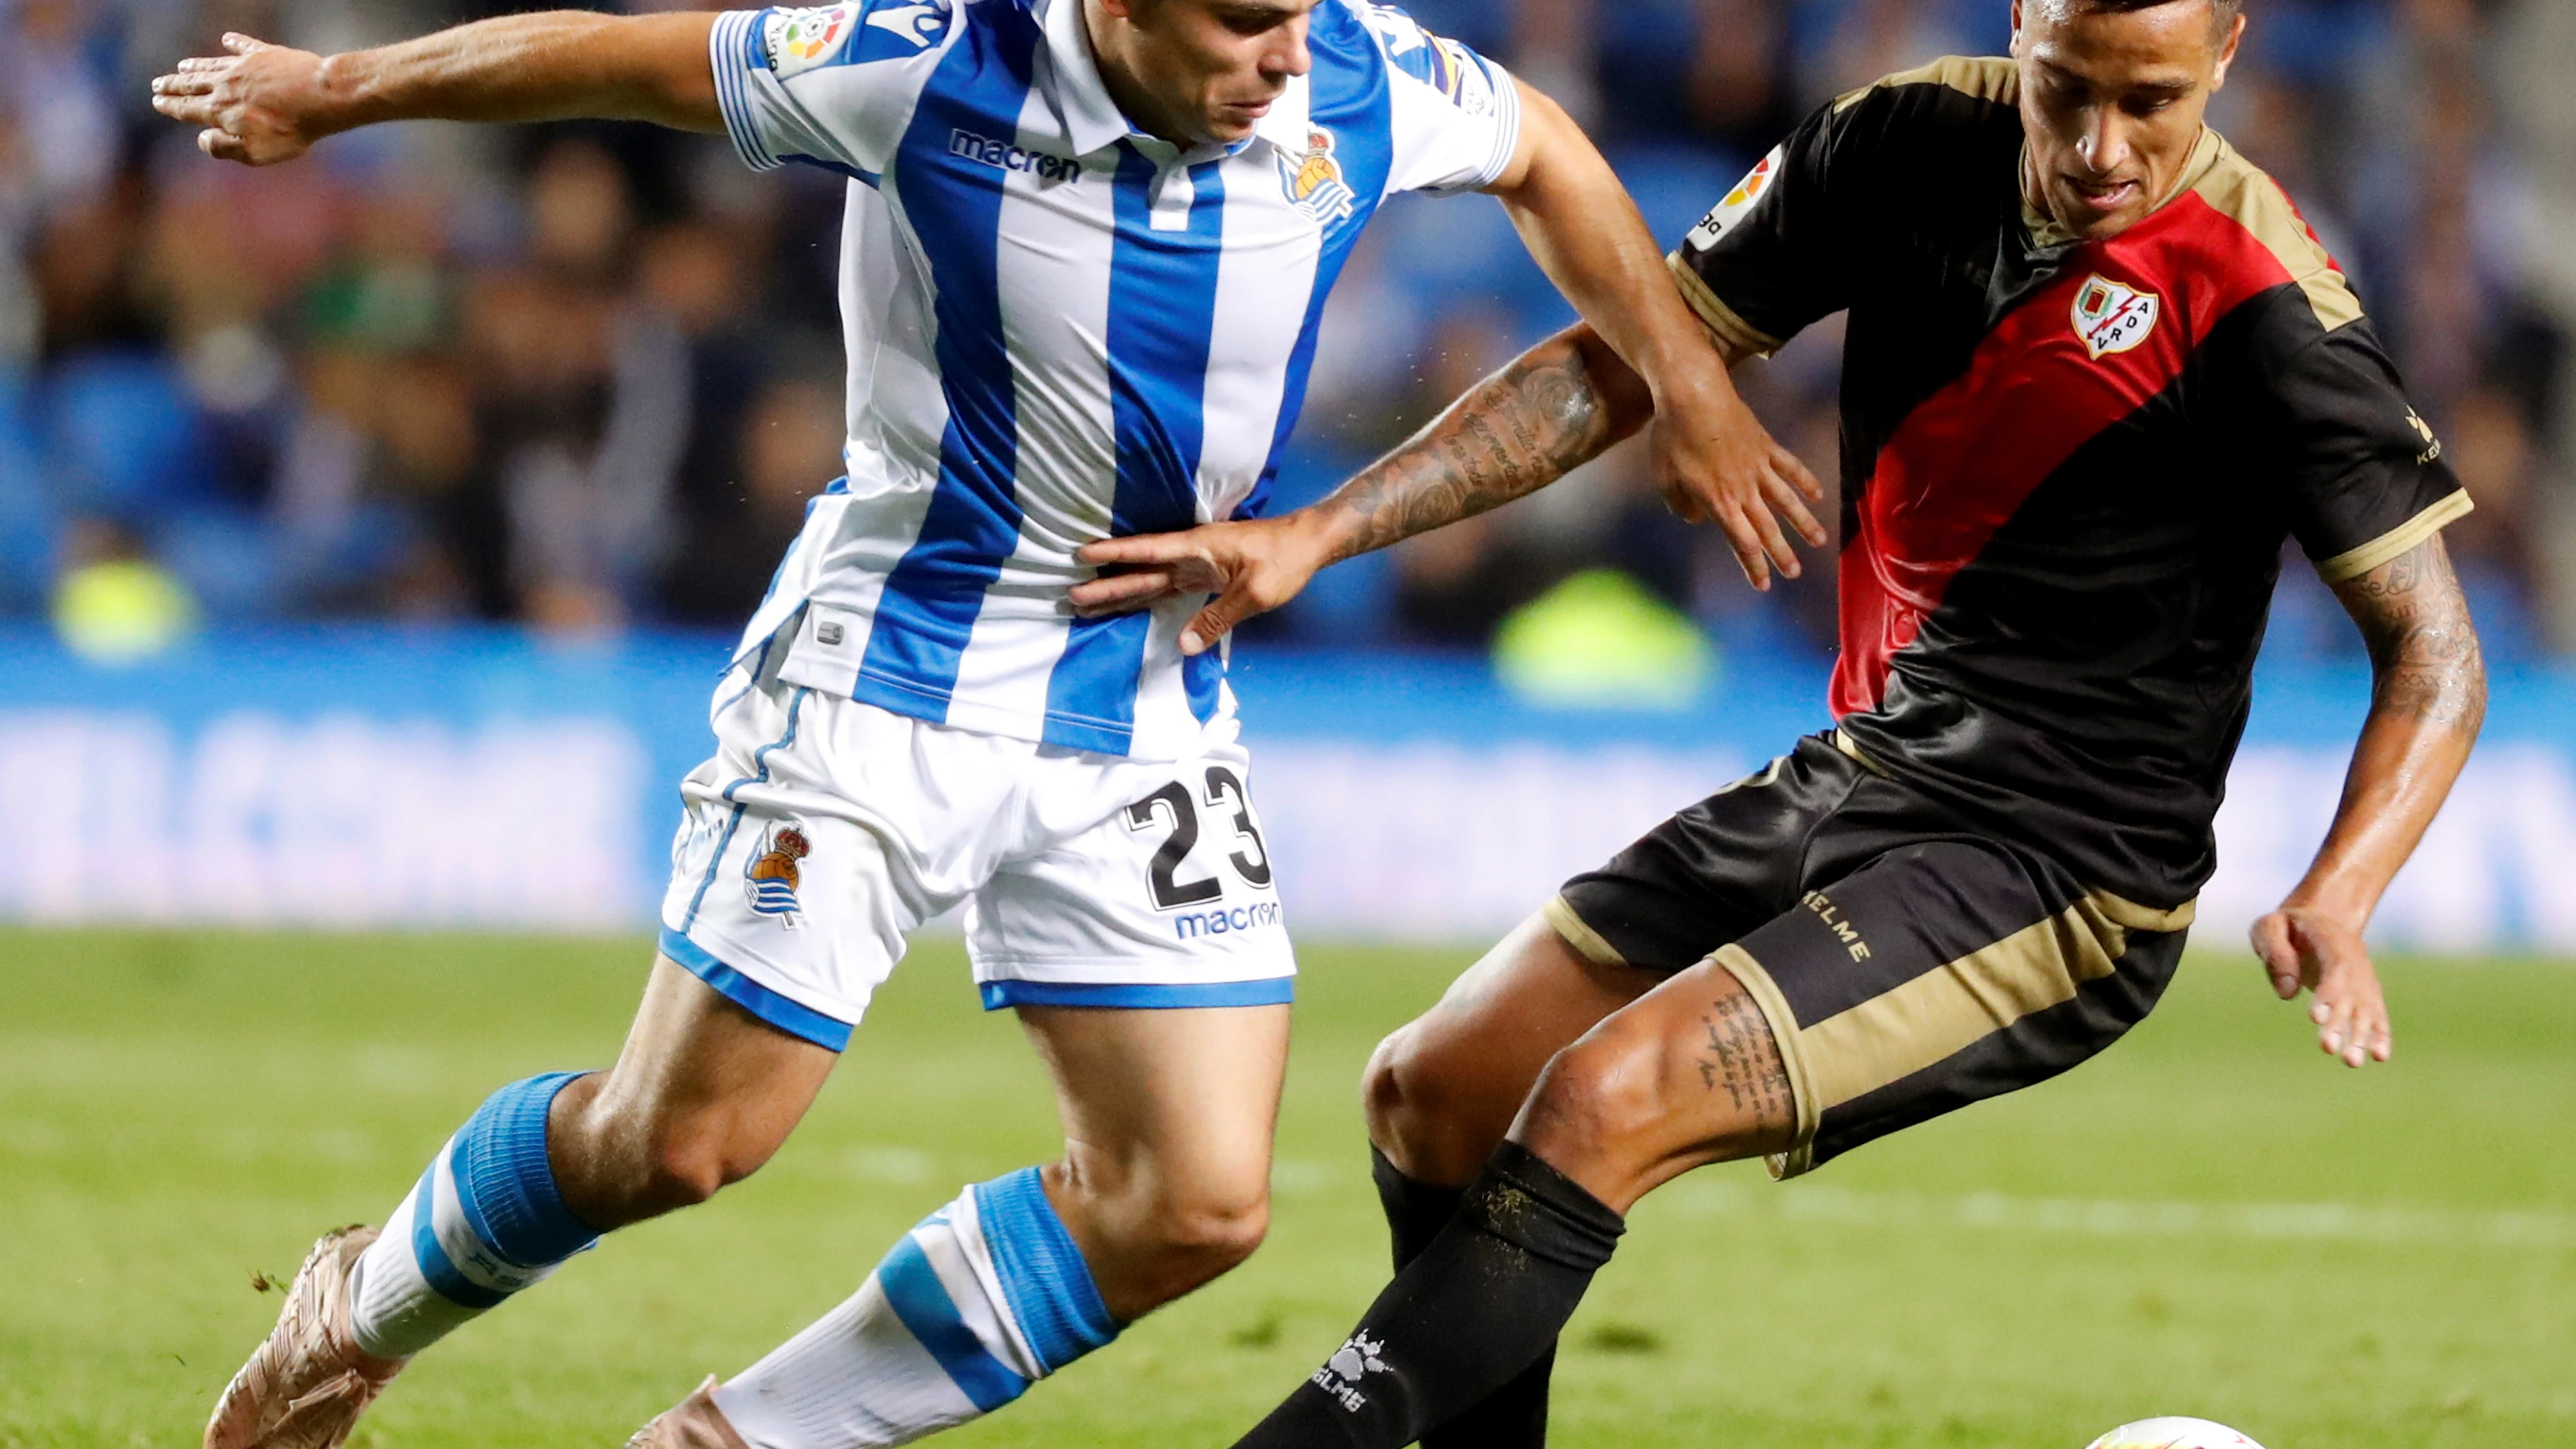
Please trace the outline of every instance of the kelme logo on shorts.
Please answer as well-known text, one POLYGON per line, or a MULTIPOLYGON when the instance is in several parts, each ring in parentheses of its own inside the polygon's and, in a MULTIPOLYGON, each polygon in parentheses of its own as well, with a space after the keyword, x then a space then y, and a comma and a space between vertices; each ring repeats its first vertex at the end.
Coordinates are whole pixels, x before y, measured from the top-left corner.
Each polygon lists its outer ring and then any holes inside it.
POLYGON ((747 903, 754 912, 778 917, 785 929, 796 929, 801 923, 801 909, 797 893, 801 882, 800 862, 811 853, 810 838, 803 823, 792 818, 769 825, 745 864, 745 891, 747 903))

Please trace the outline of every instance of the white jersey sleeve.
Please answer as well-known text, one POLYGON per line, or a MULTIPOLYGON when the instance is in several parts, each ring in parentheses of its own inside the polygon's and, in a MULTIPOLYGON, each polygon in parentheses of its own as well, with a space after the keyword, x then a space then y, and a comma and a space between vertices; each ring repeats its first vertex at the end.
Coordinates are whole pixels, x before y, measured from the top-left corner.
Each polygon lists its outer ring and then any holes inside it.
POLYGON ((756 171, 799 159, 857 176, 872 184, 884 172, 910 120, 917 98, 963 23, 954 0, 851 0, 829 6, 725 12, 712 27, 711 58, 721 112, 740 156, 756 171))
POLYGON ((1351 0, 1389 61, 1389 122, 1393 147, 1388 192, 1421 191, 1437 194, 1478 189, 1493 182, 1508 166, 1519 141, 1521 107, 1516 83, 1504 68, 1457 41, 1434 35, 1396 6, 1351 0))

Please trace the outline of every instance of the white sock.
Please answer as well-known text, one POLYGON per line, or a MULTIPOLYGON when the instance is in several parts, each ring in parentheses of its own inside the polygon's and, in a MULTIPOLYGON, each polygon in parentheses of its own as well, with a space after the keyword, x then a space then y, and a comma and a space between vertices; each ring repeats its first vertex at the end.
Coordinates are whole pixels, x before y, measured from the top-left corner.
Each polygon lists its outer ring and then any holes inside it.
POLYGON ((1042 1191, 1034 1168, 973 1187, 905 1235, 851 1299, 716 1391, 716 1404, 752 1449, 861 1449, 902 1444, 984 1414, 1018 1397, 1031 1382, 1108 1342, 1117 1333, 1085 1264, 1042 1191))
POLYGON ((554 1271, 564 1260, 593 1244, 596 1235, 562 1204, 547 1160, 546 1119, 553 1097, 579 1073, 556 1073, 511 1084, 494 1093, 445 1146, 357 1262, 351 1287, 353 1332, 361 1349, 382 1358, 406 1358, 554 1271))
POLYGON ((419 1269, 411 1243, 415 1227, 414 1196, 407 1195, 387 1220, 378 1239, 360 1257, 351 1287, 352 1313, 359 1347, 380 1358, 403 1358, 412 1355, 488 1309, 461 1305, 435 1292, 419 1269))

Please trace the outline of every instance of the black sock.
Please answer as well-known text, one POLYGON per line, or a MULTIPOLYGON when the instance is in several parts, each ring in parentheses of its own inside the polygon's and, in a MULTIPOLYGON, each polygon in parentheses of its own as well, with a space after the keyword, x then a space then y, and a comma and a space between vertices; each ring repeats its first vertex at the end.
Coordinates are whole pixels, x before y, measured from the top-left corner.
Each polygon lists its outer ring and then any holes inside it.
MULTIPOLYGON (((1501 1388, 1448 1421, 1434 1426, 1422 1437, 1423 1449, 1539 1449, 1545 1443, 1550 1384, 1556 1349, 1552 1340, 1540 1356, 1501 1388)), ((1465 1190, 1433 1186, 1408 1177, 1372 1146, 1373 1175, 1388 1223, 1395 1267, 1399 1272, 1427 1249, 1458 1209, 1465 1190)))
POLYGON ((1493 1394, 1547 1351, 1625 1229, 1623 1220, 1588 1192, 1516 1143, 1499 1147, 1449 1223, 1376 1300, 1344 1347, 1236 1446, 1240 1449, 1312 1449, 1316 1446, 1399 1449, 1493 1394))

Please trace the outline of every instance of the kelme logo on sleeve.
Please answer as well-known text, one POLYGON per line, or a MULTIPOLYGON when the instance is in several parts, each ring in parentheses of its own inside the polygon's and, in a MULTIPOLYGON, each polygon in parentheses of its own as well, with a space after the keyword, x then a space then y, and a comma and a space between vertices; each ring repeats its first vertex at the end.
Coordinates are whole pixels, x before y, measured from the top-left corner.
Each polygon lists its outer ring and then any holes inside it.
POLYGON ((2161 308, 2160 298, 2094 273, 2078 291, 2072 310, 2073 328, 2093 359, 2129 351, 2144 342, 2157 323, 2161 308))

